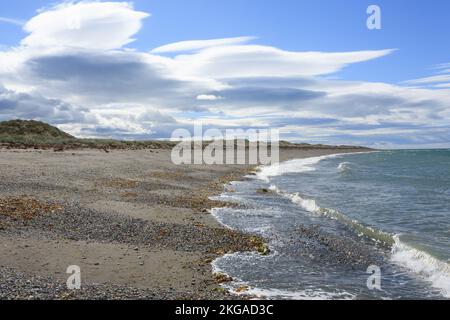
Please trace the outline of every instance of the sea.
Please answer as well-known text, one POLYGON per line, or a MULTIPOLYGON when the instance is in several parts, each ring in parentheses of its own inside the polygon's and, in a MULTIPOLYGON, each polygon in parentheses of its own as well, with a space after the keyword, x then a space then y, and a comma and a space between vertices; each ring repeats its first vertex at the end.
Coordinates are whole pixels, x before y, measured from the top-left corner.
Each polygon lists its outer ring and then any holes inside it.
POLYGON ((246 253, 227 254, 213 262, 213 269, 233 277, 233 282, 223 285, 231 292, 269 299, 322 300, 371 299, 450 299, 450 150, 395 150, 325 156, 305 159, 295 159, 275 165, 263 167, 244 181, 234 182, 226 186, 226 191, 216 199, 237 203, 237 206, 213 209, 212 213, 220 222, 229 228, 257 234, 265 238, 270 246, 270 254, 246 253))

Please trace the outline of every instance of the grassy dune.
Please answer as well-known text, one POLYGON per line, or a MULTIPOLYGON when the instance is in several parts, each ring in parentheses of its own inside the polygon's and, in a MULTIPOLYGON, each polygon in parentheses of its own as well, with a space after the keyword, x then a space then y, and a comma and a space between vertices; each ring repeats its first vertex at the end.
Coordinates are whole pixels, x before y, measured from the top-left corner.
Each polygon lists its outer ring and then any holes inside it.
MULTIPOLYGON (((83 139, 77 138, 53 126, 39 121, 29 120, 12 120, 10 121, 0 122, 0 147, 24 149, 32 148, 37 149, 54 149, 58 150, 71 149, 93 149, 116 150, 131 150, 154 149, 172 149, 176 144, 176 142, 166 141, 125 141, 109 139, 83 139)), ((363 147, 347 146, 314 145, 305 143, 299 144, 284 141, 280 141, 280 148, 287 149, 332 149, 336 148, 343 149, 368 149, 363 147)), ((208 145, 209 141, 205 141, 204 146, 208 145)), ((248 147, 248 141, 246 143, 248 147)))

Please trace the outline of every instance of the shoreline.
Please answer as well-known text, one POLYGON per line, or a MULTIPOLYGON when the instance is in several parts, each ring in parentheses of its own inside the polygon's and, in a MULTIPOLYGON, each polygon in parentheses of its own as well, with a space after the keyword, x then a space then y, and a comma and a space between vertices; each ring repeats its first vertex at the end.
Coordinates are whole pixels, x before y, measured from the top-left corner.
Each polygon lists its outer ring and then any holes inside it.
MULTIPOLYGON (((378 150, 372 150, 362 151, 358 149, 355 149, 351 151, 341 152, 330 152, 330 149, 326 150, 318 150, 323 151, 313 155, 310 154, 293 158, 284 156, 277 165, 258 165, 248 172, 252 175, 255 175, 255 179, 264 179, 261 177, 256 177, 262 172, 264 168, 269 168, 275 166, 280 166, 284 163, 295 160, 301 160, 313 158, 324 158, 343 155, 352 154, 378 152, 378 150)), ((234 288, 231 286, 222 286, 229 294, 241 299, 258 299, 262 298, 265 299, 265 295, 258 294, 256 295, 252 293, 253 288, 246 285, 239 285, 234 288)), ((228 274, 217 266, 216 263, 227 256, 236 254, 245 253, 244 251, 240 252, 232 252, 218 257, 211 263, 213 274, 220 274, 229 279, 223 283, 226 285, 228 283, 234 283, 235 281, 230 274, 228 274)), ((213 213, 215 209, 219 209, 222 207, 215 207, 210 210, 211 214, 217 221, 221 225, 231 230, 235 230, 234 228, 220 221, 219 217, 213 213)), ((226 194, 225 188, 232 183, 244 180, 245 179, 250 179, 243 175, 242 179, 230 181, 223 185, 223 190, 219 196, 226 194)), ((271 253, 267 239, 264 239, 264 246, 268 249, 264 255, 270 255, 271 253)), ((258 254, 258 252, 253 251, 253 253, 258 254)), ((343 149, 339 151, 345 150, 343 149)))
MULTIPOLYGON (((331 212, 332 216, 326 215, 346 226, 351 228, 355 233, 349 237, 365 235, 366 245, 373 241, 378 244, 378 249, 385 254, 383 263, 391 263, 396 266, 408 270, 412 277, 427 284, 439 298, 445 299, 449 298, 449 288, 442 279, 448 279, 448 264, 431 253, 419 247, 401 241, 400 234, 390 234, 380 229, 374 229, 357 221, 353 220, 332 209, 323 208, 316 205, 304 204, 303 198, 295 198, 296 194, 281 191, 276 185, 271 185, 269 189, 261 186, 257 189, 246 187, 244 197, 253 195, 253 190, 257 191, 266 190, 260 194, 273 192, 278 195, 287 199, 304 210, 313 213, 326 211, 331 212), (359 228, 364 228, 368 233, 362 232, 359 228)), ((281 295, 287 299, 305 298, 302 292, 276 290, 276 286, 271 289, 263 289, 243 280, 239 277, 224 286, 229 292, 242 298, 266 299, 271 296, 278 299, 281 295)), ((226 258, 231 258, 232 266, 239 266, 239 256, 243 256, 246 260, 250 257, 258 262, 258 257, 249 255, 245 252, 237 252, 217 258, 213 263, 213 269, 231 278, 240 273, 227 265, 226 258), (234 271, 228 273, 227 268, 234 271)), ((295 168, 287 165, 281 172, 270 170, 273 166, 258 166, 258 175, 254 179, 269 183, 268 177, 277 176, 294 172, 295 168), (267 175, 263 173, 268 169, 267 175)), ((355 152, 353 153, 333 153, 323 156, 297 158, 291 160, 309 160, 305 162, 300 161, 304 167, 314 165, 323 160, 337 156, 361 153, 355 152)), ((301 232, 309 239, 325 239, 330 236, 325 232, 321 232, 313 228, 302 227, 301 232)), ((219 213, 214 215, 221 224, 233 230, 246 230, 246 228, 233 229, 232 225, 240 226, 241 222, 230 220, 230 226, 220 219, 227 221, 226 215, 219 213)), ((235 217, 235 220, 250 218, 252 217, 242 212, 243 218, 235 217)), ((372 260, 368 265, 380 264, 381 260, 372 260)), ((346 251, 346 243, 343 239, 344 249, 335 247, 339 251, 346 251)), ((280 162, 277 166, 283 168, 283 164, 288 164, 290 160, 286 162, 280 162)), ((225 191, 222 195, 229 196, 231 192, 225 191)), ((380 152, 378 150, 364 152, 369 153, 380 152)), ((271 250, 279 251, 275 245, 271 250)), ((371 257, 366 258, 375 259, 375 256, 371 257)), ((249 267, 244 262, 244 266, 249 267)))
MULTIPOLYGON (((223 192, 224 185, 242 178, 255 168, 250 166, 174 166, 170 161, 169 150, 131 150, 106 153, 101 150, 73 150, 58 153, 39 150, 0 150, 1 177, 0 190, 0 205, 7 208, 10 199, 29 208, 31 199, 35 199, 36 215, 29 220, 0 214, 1 263, 0 299, 175 299, 192 300, 237 298, 222 291, 220 283, 226 279, 214 279, 211 261, 229 252, 256 251, 261 244, 261 238, 224 228, 208 211, 219 203, 208 198, 223 192), (81 267, 83 283, 82 290, 68 292, 65 286, 67 265, 77 265, 81 267), (45 212, 47 203, 60 206, 52 213, 45 212)), ((363 150, 357 149, 285 149, 281 148, 281 162, 296 158, 363 150)))

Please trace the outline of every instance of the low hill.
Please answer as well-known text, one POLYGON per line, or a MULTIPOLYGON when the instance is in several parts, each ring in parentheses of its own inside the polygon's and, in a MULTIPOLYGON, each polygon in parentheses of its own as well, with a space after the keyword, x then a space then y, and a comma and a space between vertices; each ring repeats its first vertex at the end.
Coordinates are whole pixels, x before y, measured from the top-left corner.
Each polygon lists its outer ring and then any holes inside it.
POLYGON ((174 147, 173 143, 161 141, 123 141, 104 139, 79 139, 53 126, 43 122, 32 120, 12 120, 8 121, 0 122, 0 147, 26 149, 30 148, 41 149, 54 149, 60 151, 67 149, 81 149, 85 148, 104 149, 168 149, 174 147))
MULTIPOLYGON (((171 149, 178 143, 169 141, 124 141, 105 139, 79 139, 55 127, 43 122, 31 120, 13 120, 0 122, 0 147, 28 149, 28 148, 41 149, 53 149, 60 151, 71 149, 80 149, 87 148, 109 150, 121 149, 126 150, 130 149, 134 150, 139 149, 171 149)), ((345 149, 353 149, 357 148, 364 149, 368 149, 363 147, 347 146, 312 145, 303 143, 301 144, 292 143, 285 141, 280 141, 279 146, 284 149, 298 148, 305 149, 328 149, 332 148, 345 149)), ((203 141, 203 148, 210 142, 203 141)), ((248 140, 245 145, 248 147, 248 140)))
POLYGON ((42 143, 53 143, 73 140, 76 138, 68 134, 55 127, 43 122, 31 120, 12 120, 8 121, 0 122, 0 142, 9 143, 34 143, 38 141, 42 143))

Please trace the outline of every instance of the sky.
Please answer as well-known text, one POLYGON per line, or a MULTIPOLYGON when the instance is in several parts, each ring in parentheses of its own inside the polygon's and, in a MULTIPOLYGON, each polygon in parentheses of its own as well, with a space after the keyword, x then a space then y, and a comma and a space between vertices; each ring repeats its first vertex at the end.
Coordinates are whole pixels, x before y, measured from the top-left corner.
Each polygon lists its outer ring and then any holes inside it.
POLYGON ((201 121, 205 128, 280 129, 281 139, 299 142, 363 145, 380 148, 419 148, 450 147, 450 27, 448 21, 450 2, 445 0, 424 1, 306 0, 229 0, 225 1, 197 0, 71 1, 17 0, 13 2, 0 0, 0 120, 22 118, 46 121, 80 137, 96 137, 130 139, 150 139, 169 138, 175 129, 191 127, 194 121, 201 121), (377 5, 381 11, 381 30, 368 30, 366 22, 369 16, 366 11, 369 5, 377 5))

